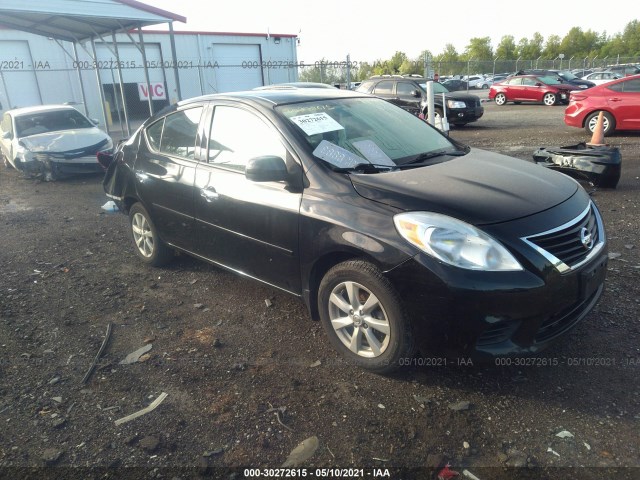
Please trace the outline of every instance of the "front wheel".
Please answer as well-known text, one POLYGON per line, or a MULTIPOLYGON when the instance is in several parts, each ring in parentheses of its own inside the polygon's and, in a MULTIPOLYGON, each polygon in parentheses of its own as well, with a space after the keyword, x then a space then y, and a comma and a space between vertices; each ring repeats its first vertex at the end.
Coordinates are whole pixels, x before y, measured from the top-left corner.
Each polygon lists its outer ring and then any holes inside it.
POLYGON ((129 212, 131 235, 136 253, 142 261, 152 266, 161 266, 169 262, 175 253, 159 238, 158 234, 149 214, 146 210, 140 203, 136 203, 131 208, 129 212))
POLYGON ((502 106, 506 104, 507 103, 507 99, 505 94, 503 93, 497 93, 494 100, 497 105, 502 106))
POLYGON ((365 369, 378 373, 388 373, 395 370, 402 365, 402 360, 410 358, 414 352, 414 342, 409 321, 405 313, 399 296, 391 284, 374 265, 362 260, 353 260, 338 264, 328 271, 320 283, 318 297, 318 306, 323 327, 332 345, 348 360, 365 369))
POLYGON ((548 106, 552 106, 556 104, 557 100, 557 96, 553 93, 546 93, 543 98, 543 103, 548 106))

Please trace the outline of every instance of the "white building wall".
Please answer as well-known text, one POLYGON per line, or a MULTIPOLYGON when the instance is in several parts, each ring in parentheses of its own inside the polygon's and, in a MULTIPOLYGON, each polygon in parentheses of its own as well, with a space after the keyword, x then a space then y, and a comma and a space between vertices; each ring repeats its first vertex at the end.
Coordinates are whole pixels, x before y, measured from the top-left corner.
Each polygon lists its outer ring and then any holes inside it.
MULTIPOLYGON (((249 34, 174 33, 181 91, 183 99, 205 94, 225 92, 281 82, 297 81, 296 38, 249 34)), ((83 104, 82 92, 79 76, 82 77, 88 116, 103 121, 99 87, 93 60, 90 55, 92 48, 89 42, 78 46, 80 73, 76 69, 72 44, 18 31, 0 29, 0 97, 1 109, 33 105, 69 102, 83 104)), ((150 81, 165 84, 168 104, 177 101, 178 93, 173 66, 169 33, 143 33, 150 81)), ((121 33, 116 35, 122 71, 123 82, 131 85, 145 82, 142 55, 131 39, 138 43, 138 35, 135 31, 131 36, 121 33)), ((103 39, 96 39, 100 80, 111 103, 121 101, 113 98, 112 85, 120 83, 110 35, 103 39)), ((148 104, 139 100, 138 108, 144 108, 148 116, 148 104)), ((77 105, 81 112, 85 106, 77 105)))

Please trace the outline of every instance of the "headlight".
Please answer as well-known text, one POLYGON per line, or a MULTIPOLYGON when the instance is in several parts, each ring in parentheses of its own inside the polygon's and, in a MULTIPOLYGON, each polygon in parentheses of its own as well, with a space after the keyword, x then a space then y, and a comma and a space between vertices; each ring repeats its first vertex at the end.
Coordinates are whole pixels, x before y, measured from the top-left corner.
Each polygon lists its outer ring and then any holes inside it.
POLYGON ((427 212, 400 213, 393 218, 396 228, 402 237, 428 254, 448 264, 465 269, 488 271, 519 271, 523 269, 517 260, 500 244, 485 233, 471 225, 451 217, 439 214, 427 212))
POLYGON ((447 100, 447 107, 450 108, 465 108, 466 106, 465 102, 456 100, 447 100))

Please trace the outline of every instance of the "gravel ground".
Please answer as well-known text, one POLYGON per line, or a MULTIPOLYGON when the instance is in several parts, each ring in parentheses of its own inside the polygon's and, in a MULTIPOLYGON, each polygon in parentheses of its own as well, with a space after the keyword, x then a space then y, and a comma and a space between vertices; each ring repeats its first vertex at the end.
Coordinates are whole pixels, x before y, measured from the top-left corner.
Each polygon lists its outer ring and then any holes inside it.
MULTIPOLYGON (((128 237, 126 216, 100 210, 106 200, 99 176, 43 184, 22 178, 15 170, 0 168, 0 442, 0 478, 170 478, 255 476, 254 470, 281 467, 295 447, 309 437, 303 453, 312 453, 295 476, 370 478, 388 472, 391 478, 434 478, 447 462, 462 476, 464 470, 482 480, 507 478, 640 478, 640 386, 638 212, 640 176, 640 133, 611 136, 608 141, 622 150, 623 174, 617 189, 590 189, 603 215, 609 237, 611 257, 605 293, 593 312, 535 365, 480 366, 454 362, 406 367, 392 377, 373 375, 342 362, 326 340, 319 324, 310 321, 300 300, 182 255, 162 270, 145 267, 136 259, 128 237), (119 426, 115 421, 150 405, 164 393, 168 395, 157 409, 119 426), (112 335, 90 379, 82 383, 103 342, 109 324, 112 335), (134 364, 120 364, 127 355, 147 345, 152 348, 134 364), (321 468, 353 469, 332 473, 321 468)), ((563 126, 562 107, 486 104, 485 116, 476 124, 452 130, 451 137, 471 145, 529 160, 537 147, 568 145, 589 139, 584 131, 563 126)), ((293 472, 259 471, 265 476, 293 472)))

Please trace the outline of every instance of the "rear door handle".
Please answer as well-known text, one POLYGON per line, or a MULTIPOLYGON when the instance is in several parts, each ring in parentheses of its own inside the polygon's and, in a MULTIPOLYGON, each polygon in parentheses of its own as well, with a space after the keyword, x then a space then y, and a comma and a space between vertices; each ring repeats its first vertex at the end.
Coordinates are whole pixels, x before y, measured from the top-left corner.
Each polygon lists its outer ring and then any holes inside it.
POLYGON ((201 189, 200 194, 205 200, 205 201, 210 203, 211 202, 218 199, 219 195, 213 187, 209 187, 201 189))
POLYGON ((611 98, 607 101, 616 102, 622 101, 622 99, 617 97, 616 97, 612 98, 611 98))

